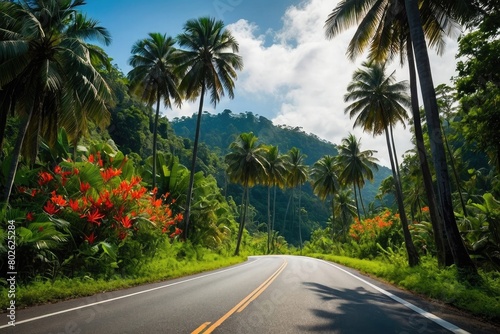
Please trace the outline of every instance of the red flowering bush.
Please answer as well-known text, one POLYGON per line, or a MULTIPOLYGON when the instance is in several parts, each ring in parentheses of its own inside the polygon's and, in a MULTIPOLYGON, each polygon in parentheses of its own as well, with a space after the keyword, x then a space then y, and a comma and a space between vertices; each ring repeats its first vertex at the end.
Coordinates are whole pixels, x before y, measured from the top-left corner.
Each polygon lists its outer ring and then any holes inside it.
POLYGON ((174 238, 182 232, 177 226, 183 221, 182 213, 174 213, 171 208, 169 194, 157 194, 156 190, 148 191, 141 182, 141 178, 134 174, 133 164, 120 152, 107 150, 108 153, 96 150, 76 162, 66 160, 49 169, 43 168, 36 175, 36 182, 31 182, 31 186, 17 187, 18 204, 27 208, 26 221, 38 219, 60 220, 69 222, 69 230, 71 242, 67 243, 60 255, 65 257, 62 262, 72 267, 71 271, 78 270, 81 265, 87 272, 102 271, 100 267, 104 264, 113 269, 136 265, 140 258, 154 253, 159 244, 170 238, 174 238))

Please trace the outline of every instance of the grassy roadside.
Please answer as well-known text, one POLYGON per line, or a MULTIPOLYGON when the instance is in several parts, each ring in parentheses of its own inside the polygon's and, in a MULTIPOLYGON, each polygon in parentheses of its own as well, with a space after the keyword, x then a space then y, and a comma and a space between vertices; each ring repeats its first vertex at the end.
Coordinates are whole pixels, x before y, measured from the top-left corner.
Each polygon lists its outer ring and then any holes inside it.
MULTIPOLYGON (((205 253, 197 259, 193 258, 181 260, 171 257, 163 257, 159 256, 152 261, 145 263, 134 277, 125 278, 121 277, 115 277, 111 279, 94 279, 89 277, 70 279, 57 279, 53 281, 43 280, 36 281, 26 285, 16 285, 16 308, 21 308, 75 298, 93 295, 101 292, 117 290, 154 282, 181 277, 202 272, 221 268, 240 263, 246 260, 247 256, 233 257, 229 257, 212 253, 205 253)), ((9 303, 7 288, 3 285, 0 289, 0 307, 4 313, 9 303)))
POLYGON ((484 282, 479 286, 472 286, 457 280, 457 271, 454 267, 443 269, 438 268, 434 258, 422 258, 422 263, 417 267, 411 268, 404 264, 395 264, 374 260, 363 260, 340 256, 320 254, 306 254, 309 256, 330 261, 356 269, 365 274, 376 277, 401 288, 454 306, 486 319, 500 323, 500 272, 480 272, 484 282))

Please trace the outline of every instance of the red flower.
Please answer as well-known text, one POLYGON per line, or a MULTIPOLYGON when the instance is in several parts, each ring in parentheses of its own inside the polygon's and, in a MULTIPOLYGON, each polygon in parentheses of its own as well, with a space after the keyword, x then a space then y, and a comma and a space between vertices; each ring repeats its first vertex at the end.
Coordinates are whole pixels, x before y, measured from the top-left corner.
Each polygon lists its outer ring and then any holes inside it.
POLYGON ((183 221, 183 215, 182 213, 178 213, 175 217, 174 219, 179 222, 183 221))
POLYGON ((93 163, 94 163, 94 155, 92 154, 90 154, 88 158, 88 162, 93 163))
POLYGON ((39 232, 43 232, 44 229, 43 226, 40 226, 38 229, 39 232))
POLYGON ((93 232, 88 236, 84 235, 86 236, 84 237, 86 241, 88 241, 89 244, 93 244, 94 242, 96 237, 95 236, 94 232, 93 232))
POLYGON ((135 176, 135 175, 131 177, 130 184, 131 186, 135 186, 135 185, 140 183, 141 182, 141 178, 139 176, 135 176))
POLYGON ((73 211, 79 211, 79 204, 77 200, 70 199, 69 201, 69 205, 73 211))
POLYGON ((77 168, 73 168, 73 173, 74 175, 78 175, 80 172, 77 168))
POLYGON ((67 201, 64 199, 62 195, 56 195, 54 194, 51 199, 52 202, 56 205, 60 207, 63 207, 67 205, 67 201))
POLYGON ((123 172, 119 169, 113 168, 109 168, 101 172, 101 175, 104 181, 106 182, 110 180, 112 178, 116 176, 118 176, 123 172))
POLYGON ((100 152, 97 152, 98 164, 100 167, 103 167, 103 159, 102 161, 100 152))
POLYGON ((170 238, 172 238, 182 233, 182 230, 176 227, 174 232, 171 235, 170 233, 170 238))
POLYGON ((121 224, 122 222, 123 227, 128 228, 132 227, 132 220, 128 217, 130 216, 126 216, 121 219, 121 224))
POLYGON ((97 209, 95 209, 90 212, 81 216, 81 218, 82 218, 86 217, 88 222, 95 224, 99 226, 100 226, 101 222, 100 220, 105 217, 102 213, 101 215, 97 209))
POLYGON ((133 190, 131 193, 132 199, 138 200, 139 199, 147 192, 146 188, 142 187, 138 190, 133 190))
POLYGON ((90 184, 86 182, 80 182, 80 190, 82 193, 86 193, 90 188, 90 184))
POLYGON ((31 222, 32 221, 34 220, 34 214, 32 212, 28 212, 26 215, 26 220, 31 222))
POLYGON ((55 207, 54 203, 51 201, 47 201, 46 205, 43 207, 44 211, 50 215, 53 215, 60 211, 59 210, 59 209, 55 207))
POLYGON ((38 182, 40 186, 44 185, 50 182, 54 178, 53 175, 47 172, 40 172, 39 174, 39 178, 38 182))
POLYGON ((62 168, 58 165, 57 164, 54 168, 54 173, 57 174, 61 174, 62 172, 62 168))

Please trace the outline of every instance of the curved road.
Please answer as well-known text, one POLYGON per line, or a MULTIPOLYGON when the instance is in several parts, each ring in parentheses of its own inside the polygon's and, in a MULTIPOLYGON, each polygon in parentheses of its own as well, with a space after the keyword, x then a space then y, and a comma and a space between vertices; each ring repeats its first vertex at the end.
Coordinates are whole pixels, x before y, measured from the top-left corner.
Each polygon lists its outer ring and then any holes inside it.
POLYGON ((479 328, 460 315, 428 303, 403 292, 387 286, 380 288, 381 284, 358 274, 354 271, 325 261, 304 257, 284 256, 251 257, 246 263, 224 269, 183 278, 49 305, 45 305, 17 311, 15 327, 6 326, 5 319, 0 326, 0 332, 7 333, 39 334, 124 333, 292 333, 401 333, 491 333, 491 328, 479 328))

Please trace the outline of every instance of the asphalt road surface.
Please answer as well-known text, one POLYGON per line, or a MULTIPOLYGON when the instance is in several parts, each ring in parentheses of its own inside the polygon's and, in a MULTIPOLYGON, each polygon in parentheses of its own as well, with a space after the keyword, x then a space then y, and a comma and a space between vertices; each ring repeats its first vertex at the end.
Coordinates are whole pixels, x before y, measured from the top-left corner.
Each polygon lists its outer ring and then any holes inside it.
POLYGON ((442 305, 432 303, 361 275, 355 271, 332 263, 307 257, 287 256, 260 256, 251 258, 246 263, 223 269, 182 278, 53 304, 34 307, 16 311, 16 327, 7 326, 6 316, 0 325, 0 333, 46 334, 119 333, 229 333, 233 334, 242 333, 381 333, 385 334, 428 333, 495 333, 497 328, 470 318, 459 312, 442 305))

